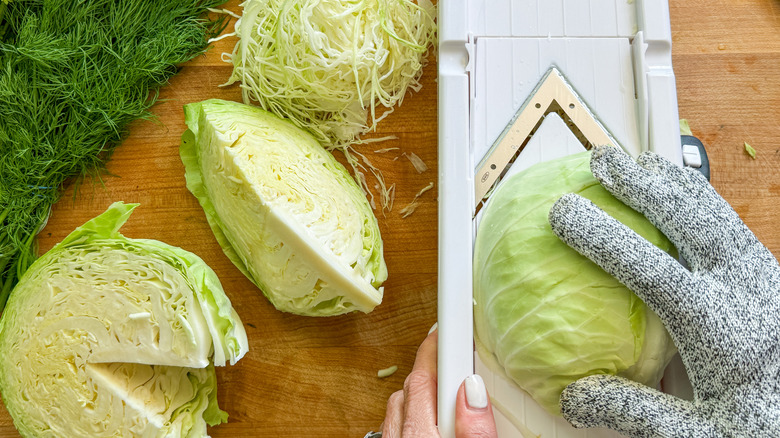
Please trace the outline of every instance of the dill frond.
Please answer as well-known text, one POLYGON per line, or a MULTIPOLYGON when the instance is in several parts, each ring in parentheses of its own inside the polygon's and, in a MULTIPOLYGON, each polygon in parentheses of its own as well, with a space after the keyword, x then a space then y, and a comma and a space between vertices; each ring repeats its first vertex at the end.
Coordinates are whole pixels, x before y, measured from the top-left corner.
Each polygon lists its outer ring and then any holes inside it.
POLYGON ((88 178, 102 173, 106 162, 127 133, 128 124, 136 119, 153 117, 149 110, 156 100, 160 89, 176 71, 178 66, 206 50, 208 39, 219 34, 226 24, 224 15, 212 20, 204 16, 208 9, 221 5, 225 0, 89 0, 77 2, 70 0, 0 0, 0 156, 0 312, 18 279, 36 258, 35 236, 45 224, 52 206, 58 199, 64 184, 72 178, 88 178))

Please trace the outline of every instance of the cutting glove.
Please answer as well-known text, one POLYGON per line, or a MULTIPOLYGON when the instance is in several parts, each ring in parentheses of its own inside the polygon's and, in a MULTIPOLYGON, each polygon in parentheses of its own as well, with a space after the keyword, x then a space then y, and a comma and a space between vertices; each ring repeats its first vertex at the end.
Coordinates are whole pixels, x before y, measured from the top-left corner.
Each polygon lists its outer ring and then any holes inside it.
POLYGON ((549 219, 554 232, 565 242, 622 282, 658 314, 673 338, 689 376, 695 394, 692 401, 684 400, 616 376, 594 375, 571 383, 560 396, 562 415, 576 427, 606 427, 632 437, 780 437, 780 267, 776 259, 745 225, 736 213, 698 171, 677 166, 653 153, 642 153, 637 162, 616 147, 598 147, 591 154, 591 171, 600 183, 618 199, 642 213, 676 245, 688 268, 600 210, 588 200, 573 194, 562 197, 551 209, 549 219))

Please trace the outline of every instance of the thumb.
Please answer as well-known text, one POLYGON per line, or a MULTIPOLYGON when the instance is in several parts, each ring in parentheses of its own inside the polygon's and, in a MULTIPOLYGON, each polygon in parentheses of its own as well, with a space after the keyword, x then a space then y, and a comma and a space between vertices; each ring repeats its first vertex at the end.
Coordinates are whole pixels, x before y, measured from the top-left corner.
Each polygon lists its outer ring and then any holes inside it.
POLYGON ((608 375, 594 375, 577 380, 565 388, 560 399, 561 412, 564 418, 577 428, 590 427, 602 427, 611 429, 630 437, 670 436, 717 436, 717 430, 698 415, 692 403, 661 392, 625 378, 608 375))
POLYGON ((478 375, 474 374, 466 378, 459 388, 457 395, 455 417, 455 434, 456 438, 497 438, 497 433, 491 405, 483 379, 478 375))

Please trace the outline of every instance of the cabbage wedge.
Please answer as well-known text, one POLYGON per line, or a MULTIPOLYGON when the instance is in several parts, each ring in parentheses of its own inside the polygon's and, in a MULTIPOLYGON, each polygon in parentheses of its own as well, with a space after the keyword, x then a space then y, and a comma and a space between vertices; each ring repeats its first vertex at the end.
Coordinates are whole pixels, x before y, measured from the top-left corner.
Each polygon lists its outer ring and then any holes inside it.
POLYGON ((199 201, 219 243, 228 257, 265 295, 277 309, 301 315, 328 316, 356 311, 369 312, 381 302, 383 290, 380 286, 388 275, 383 256, 383 245, 377 221, 364 194, 344 167, 307 132, 289 122, 259 108, 235 102, 213 99, 184 106, 185 120, 189 129, 183 134, 180 152, 186 171, 187 186, 199 201))
POLYGON ((598 266, 558 239, 548 222, 548 213, 554 202, 564 194, 577 192, 663 250, 676 255, 676 250, 669 240, 642 215, 614 198, 592 175, 589 164, 590 153, 584 152, 555 160, 539 163, 501 182, 489 199, 477 231, 474 256, 474 312, 477 348, 482 359, 492 369, 509 377, 551 413, 559 414, 559 397, 564 387, 580 378, 594 374, 620 375, 650 386, 657 385, 667 364, 676 351, 671 338, 658 317, 637 296, 598 266))
POLYGON ((26 437, 207 437, 207 426, 227 421, 227 414, 217 407, 215 365, 235 364, 248 350, 247 337, 241 322, 213 271, 198 256, 158 241, 126 238, 118 232, 136 206, 116 202, 104 213, 82 225, 44 255, 27 270, 12 293, 0 321, 0 392, 19 432, 26 437))

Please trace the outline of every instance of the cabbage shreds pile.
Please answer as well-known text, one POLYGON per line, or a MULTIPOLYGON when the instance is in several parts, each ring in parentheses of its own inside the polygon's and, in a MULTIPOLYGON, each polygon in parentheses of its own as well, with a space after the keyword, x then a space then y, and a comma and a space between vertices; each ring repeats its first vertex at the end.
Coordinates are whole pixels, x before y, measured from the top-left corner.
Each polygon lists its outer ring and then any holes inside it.
POLYGON ((427 0, 412 1, 408 0, 248 0, 242 4, 243 14, 235 26, 235 34, 240 38, 231 55, 225 55, 235 68, 228 84, 241 81, 244 103, 256 102, 263 108, 291 121, 299 127, 310 130, 322 144, 329 148, 347 146, 360 135, 370 130, 402 100, 407 90, 419 90, 419 80, 427 52, 435 38, 435 7, 427 0), (379 105, 385 108, 377 114, 379 105))
POLYGON ((158 241, 126 238, 118 232, 136 206, 116 202, 104 213, 81 226, 32 264, 14 289, 0 321, 0 392, 19 432, 26 437, 207 437, 207 426, 227 421, 227 414, 218 408, 215 367, 237 362, 248 350, 246 332, 214 272, 196 255, 158 241))
POLYGON ((111 152, 119 144, 131 120, 150 117, 149 109, 156 99, 158 90, 177 70, 176 66, 203 52, 209 39, 221 31, 225 23, 224 18, 213 21, 200 17, 208 8, 221 4, 224 0, 191 1, 187 0, 13 0, 0 0, 0 45, 0 312, 15 282, 35 259, 34 236, 43 226, 64 182, 70 178, 99 174, 111 152))

